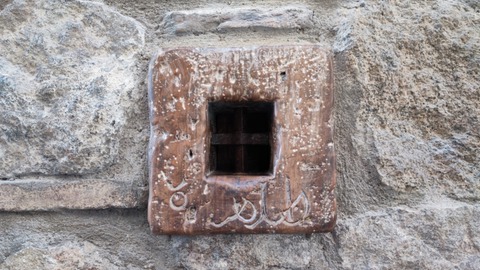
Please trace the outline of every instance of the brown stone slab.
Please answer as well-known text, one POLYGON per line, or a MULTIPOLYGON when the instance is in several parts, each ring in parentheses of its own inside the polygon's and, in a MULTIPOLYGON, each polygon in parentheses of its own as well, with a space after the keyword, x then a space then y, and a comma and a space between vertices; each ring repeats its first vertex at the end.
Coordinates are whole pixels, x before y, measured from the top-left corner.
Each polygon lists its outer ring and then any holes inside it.
MULTIPOLYGON (((315 45, 301 46, 256 47, 250 48, 185 48, 160 51, 151 61, 149 69, 149 93, 151 128, 149 155, 150 192, 149 196, 148 217, 152 232, 158 234, 258 233, 307 233, 332 231, 336 220, 335 179, 335 158, 333 142, 333 82, 332 52, 315 45), (273 118, 270 133, 255 132, 251 134, 241 131, 244 122, 221 120, 226 126, 231 122, 233 133, 214 134, 209 113, 210 102, 222 102, 235 104, 231 108, 243 107, 230 114, 235 117, 244 109, 242 104, 261 102, 273 102, 273 118), (231 143, 236 140, 239 145, 232 146, 233 159, 240 162, 247 151, 253 151, 246 161, 254 165, 259 155, 250 146, 261 147, 268 141, 267 149, 271 149, 271 164, 269 172, 256 174, 212 172, 212 162, 216 147, 231 143)), ((233 169, 243 170, 244 164, 233 169)))

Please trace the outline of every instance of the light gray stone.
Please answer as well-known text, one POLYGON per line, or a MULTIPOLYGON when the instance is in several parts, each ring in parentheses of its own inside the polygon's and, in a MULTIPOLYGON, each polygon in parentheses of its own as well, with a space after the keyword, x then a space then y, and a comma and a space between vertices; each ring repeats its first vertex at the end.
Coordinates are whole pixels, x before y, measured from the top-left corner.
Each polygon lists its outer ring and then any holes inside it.
POLYGON ((51 175, 60 174, 81 174, 97 172, 114 163, 118 152, 118 137, 126 120, 126 112, 132 105, 132 92, 136 91, 137 82, 132 72, 137 60, 135 56, 144 45, 144 28, 136 21, 123 15, 100 3, 85 1, 14 1, 0 11, 0 111, 0 178, 39 174, 51 175))
POLYGON ((363 215, 350 218, 341 221, 336 232, 338 239, 338 251, 342 261, 342 268, 347 269, 455 269, 477 269, 472 263, 480 259, 480 234, 478 230, 480 226, 480 207, 448 200, 417 205, 415 209, 402 206, 386 209, 379 212, 368 212, 363 215))
POLYGON ((281 29, 307 29, 313 27, 313 11, 304 6, 286 6, 275 8, 233 8, 221 6, 207 9, 199 9, 169 12, 163 16, 162 26, 165 33, 178 35, 195 34, 200 34, 208 32, 221 32, 237 30, 264 29, 268 30, 281 29))
POLYGON ((154 236, 150 234, 146 217, 146 210, 49 212, 25 213, 0 213, 0 269, 201 269, 416 269, 477 269, 480 258, 480 206, 445 200, 426 203, 412 208, 405 206, 386 208, 378 212, 369 212, 339 220, 338 227, 333 233, 306 235, 219 235, 187 237, 183 236, 154 236))
POLYGON ((175 237, 172 239, 177 251, 179 252, 178 257, 180 263, 187 269, 307 269, 314 264, 316 269, 328 269, 329 265, 328 261, 325 257, 324 253, 319 251, 324 249, 324 246, 320 240, 323 236, 317 235, 313 237, 307 236, 300 234, 287 237, 284 235, 227 235, 201 236, 193 238, 183 237, 175 237))
POLYGON ((170 246, 171 241, 165 236, 154 237, 150 235, 145 213, 137 210, 118 211, 105 210, 101 211, 47 212, 38 212, 34 215, 28 214, 0 213, 0 269, 5 270, 30 269, 60 269, 64 270, 85 269, 97 269, 101 270, 116 269, 172 269, 175 264, 174 249, 170 246))
POLYGON ((61 209, 102 209, 115 207, 120 208, 126 208, 145 207, 148 194, 147 188, 138 186, 138 183, 128 183, 121 181, 108 181, 104 179, 61 180, 55 179, 49 180, 24 179, 13 181, 0 181, 0 211, 39 211, 61 209))
POLYGON ((339 185, 340 209, 345 208, 347 212, 379 209, 383 205, 395 205, 400 201, 410 204, 423 198, 435 198, 446 196, 464 201, 480 201, 480 79, 480 32, 475 30, 480 27, 480 14, 462 1, 429 1, 417 2, 395 1, 389 4, 374 1, 358 6, 338 9, 339 19, 336 39, 333 45, 336 51, 337 101, 337 144, 341 171, 339 185))

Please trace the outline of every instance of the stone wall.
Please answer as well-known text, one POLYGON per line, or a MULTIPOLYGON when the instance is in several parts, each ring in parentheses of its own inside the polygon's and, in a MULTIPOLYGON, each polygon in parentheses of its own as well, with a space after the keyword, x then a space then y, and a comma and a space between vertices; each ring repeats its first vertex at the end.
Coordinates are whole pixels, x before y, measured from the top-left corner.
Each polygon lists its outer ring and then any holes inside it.
POLYGON ((290 1, 144 1, 110 0, 100 1, 2 0, 0 7, 0 269, 474 269, 478 269, 480 258, 480 5, 476 0, 375 1, 319 0, 290 1), (331 49, 335 54, 335 144, 337 155, 337 176, 338 222, 334 233, 302 235, 221 235, 188 237, 151 235, 146 219, 147 183, 146 156, 149 132, 146 75, 149 58, 159 49, 185 46, 216 47, 314 43, 331 49))

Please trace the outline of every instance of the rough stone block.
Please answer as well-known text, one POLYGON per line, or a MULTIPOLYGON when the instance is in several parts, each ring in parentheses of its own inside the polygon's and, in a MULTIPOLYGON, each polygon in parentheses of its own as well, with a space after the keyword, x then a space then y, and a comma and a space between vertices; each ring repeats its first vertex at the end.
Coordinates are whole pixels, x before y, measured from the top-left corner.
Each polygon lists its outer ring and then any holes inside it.
POLYGON ((103 4, 85 1, 69 1, 61 4, 47 1, 15 1, 0 11, 0 116, 0 179, 35 174, 80 174, 96 172, 110 165, 115 161, 118 150, 118 135, 126 120, 125 113, 133 101, 129 97, 135 89, 137 82, 132 71, 136 63, 135 55, 144 45, 144 29, 139 23, 114 11, 103 4))
POLYGON ((477 247, 480 242, 480 235, 478 229, 480 225, 480 208, 478 204, 467 204, 447 199, 440 200, 418 205, 413 209, 402 206, 384 209, 379 212, 373 212, 343 220, 339 224, 336 233, 339 237, 336 245, 342 260, 343 269, 366 268, 381 268, 385 267, 391 269, 410 269, 414 268, 427 269, 476 269, 480 260, 480 254, 477 247), (359 248, 370 252, 365 253, 359 252, 359 248))
POLYGON ((162 22, 164 33, 179 35, 192 34, 197 34, 209 32, 255 29, 307 29, 313 27, 313 11, 304 6, 283 6, 285 7, 273 8, 218 8, 200 9, 170 12, 165 15, 162 22))
POLYGON ((117 181, 107 181, 102 179, 65 181, 57 180, 27 180, 24 179, 15 181, 0 181, 0 211, 39 211, 61 209, 87 209, 122 208, 131 208, 144 206, 146 203, 147 192, 145 187, 136 186, 131 184, 117 181))

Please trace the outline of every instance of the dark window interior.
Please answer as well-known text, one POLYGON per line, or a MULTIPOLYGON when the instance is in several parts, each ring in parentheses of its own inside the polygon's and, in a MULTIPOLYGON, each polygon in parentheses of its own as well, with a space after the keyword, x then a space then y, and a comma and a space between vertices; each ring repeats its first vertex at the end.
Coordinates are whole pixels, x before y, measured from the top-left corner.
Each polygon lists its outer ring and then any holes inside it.
POLYGON ((270 173, 272 165, 272 153, 271 136, 273 120, 273 114, 274 104, 271 102, 210 102, 208 111, 210 122, 211 141, 210 154, 210 169, 212 173, 217 175, 246 174, 260 175, 270 173))

